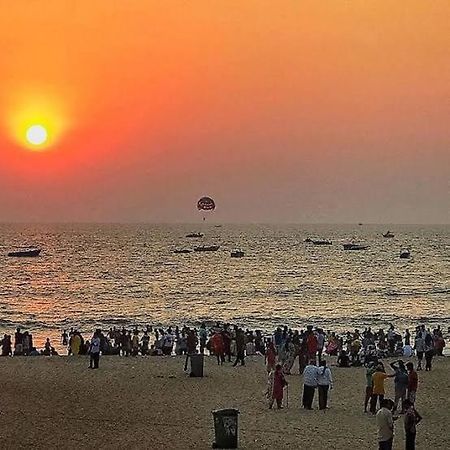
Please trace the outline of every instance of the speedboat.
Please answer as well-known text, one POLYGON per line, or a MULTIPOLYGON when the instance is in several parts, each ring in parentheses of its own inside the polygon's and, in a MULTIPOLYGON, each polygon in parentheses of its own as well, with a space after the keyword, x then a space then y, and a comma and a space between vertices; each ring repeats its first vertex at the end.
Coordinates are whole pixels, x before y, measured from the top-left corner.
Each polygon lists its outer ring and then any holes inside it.
POLYGON ((9 257, 37 257, 41 254, 41 249, 26 249, 28 250, 23 250, 10 252, 6 255, 9 257))
POLYGON ((190 233, 185 236, 188 238, 200 238, 204 236, 204 234, 199 232, 190 233))
POLYGON ((346 243, 348 244, 343 244, 344 251, 345 250, 364 250, 368 248, 370 246, 366 245, 358 244, 346 243))
POLYGON ((211 246, 203 246, 195 247, 194 250, 196 252, 213 252, 217 251, 220 247, 219 245, 213 245, 211 246))
POLYGON ((312 239, 308 237, 309 238, 307 238, 303 241, 306 243, 310 243, 314 241, 312 239))
POLYGON ((411 255, 409 249, 402 249, 400 253, 400 258, 402 259, 406 259, 410 258, 411 255))
POLYGON ((384 236, 382 237, 389 238, 393 238, 395 236, 392 232, 388 231, 382 235, 384 236))
POLYGON ((186 254, 191 253, 191 250, 187 249, 176 249, 175 248, 174 253, 179 254, 186 254))
POLYGON ((323 246, 324 245, 332 245, 332 242, 328 240, 312 240, 312 243, 315 245, 323 246))
POLYGON ((243 251, 239 250, 236 250, 231 252, 231 257, 234 258, 241 258, 245 256, 245 253, 243 251))

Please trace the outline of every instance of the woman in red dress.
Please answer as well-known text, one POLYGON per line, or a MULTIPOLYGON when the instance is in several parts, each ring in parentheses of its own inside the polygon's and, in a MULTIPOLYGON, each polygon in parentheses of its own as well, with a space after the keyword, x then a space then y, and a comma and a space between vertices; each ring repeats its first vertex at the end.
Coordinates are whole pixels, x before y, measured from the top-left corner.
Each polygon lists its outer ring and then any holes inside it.
POLYGON ((270 376, 272 379, 272 389, 271 396, 269 404, 269 409, 271 409, 273 405, 274 401, 276 401, 278 409, 282 409, 282 404, 284 392, 284 387, 288 384, 282 371, 282 368, 280 364, 276 364, 275 371, 272 371, 270 376))

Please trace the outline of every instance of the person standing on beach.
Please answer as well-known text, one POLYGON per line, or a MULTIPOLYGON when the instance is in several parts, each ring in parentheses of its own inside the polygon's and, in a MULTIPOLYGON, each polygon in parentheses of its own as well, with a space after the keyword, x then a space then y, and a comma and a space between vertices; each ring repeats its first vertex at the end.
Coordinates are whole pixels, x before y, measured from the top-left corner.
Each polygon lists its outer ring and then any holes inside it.
POLYGON ((435 352, 433 339, 430 332, 428 331, 425 338, 425 357, 426 363, 425 370, 427 371, 431 371, 432 365, 432 360, 435 352))
POLYGON ((407 399, 403 404, 403 408, 405 412, 404 420, 405 436, 405 450, 415 450, 416 430, 416 425, 423 419, 420 415, 416 410, 413 403, 407 399))
POLYGON ((400 406, 402 405, 404 400, 406 399, 406 395, 408 386, 409 377, 405 366, 403 361, 399 360, 396 365, 395 361, 389 365, 395 370, 394 382, 395 390, 394 408, 394 412, 396 411, 400 400, 401 400, 400 406))
POLYGON ((200 353, 204 354, 204 349, 206 348, 206 344, 208 339, 208 334, 207 332, 205 323, 202 323, 200 327, 199 333, 200 341, 200 353))
POLYGON ((384 367, 381 363, 376 367, 376 371, 372 374, 373 386, 373 390, 370 402, 370 412, 375 415, 376 411, 377 400, 379 400, 380 406, 381 407, 382 402, 384 399, 385 391, 384 382, 386 378, 390 378, 395 376, 395 374, 387 375, 385 372, 384 367))
POLYGON ((380 403, 380 408, 376 415, 376 421, 378 430, 378 434, 379 450, 392 450, 393 441, 394 433, 394 421, 391 410, 392 410, 393 402, 388 399, 383 399, 380 403))
POLYGON ((417 371, 422 370, 422 361, 425 350, 425 344, 423 336, 422 338, 422 334, 419 330, 415 338, 415 342, 414 349, 415 349, 417 354, 418 362, 417 371))
POLYGON ((372 376, 375 372, 376 371, 376 367, 374 362, 369 362, 368 366, 366 370, 366 388, 364 406, 364 413, 367 413, 367 407, 371 398, 373 391, 373 381, 372 376))
POLYGON ((272 340, 269 340, 267 344, 267 349, 265 353, 265 357, 266 367, 268 373, 275 369, 276 359, 276 352, 275 347, 272 340))
POLYGON ((318 360, 320 365, 322 358, 322 354, 325 343, 325 338, 326 338, 323 330, 322 329, 318 329, 317 332, 317 346, 318 360))
POLYGON ((187 353, 185 361, 184 371, 187 371, 188 365, 188 363, 190 356, 197 353, 197 348, 198 340, 194 330, 188 328, 186 329, 187 333, 187 353))
POLYGON ((304 381, 302 404, 305 409, 312 410, 312 405, 314 397, 315 390, 317 386, 318 378, 318 369, 314 358, 304 369, 303 374, 303 383, 304 381))
POLYGON ((94 334, 90 344, 89 350, 90 358, 90 363, 89 368, 94 369, 98 369, 99 367, 100 351, 100 342, 99 331, 97 330, 94 334))
POLYGON ((418 375, 416 371, 414 370, 414 366, 412 362, 408 362, 406 365, 408 372, 408 389, 407 398, 414 406, 416 399, 416 394, 418 386, 418 375))
POLYGON ((333 388, 333 383, 332 376, 330 368, 328 368, 326 364, 326 360, 321 360, 320 366, 317 370, 317 381, 318 387, 319 405, 319 409, 323 410, 327 409, 328 395, 329 390, 333 388))
POLYGON ((212 351, 216 356, 218 365, 223 365, 224 361, 225 363, 224 346, 223 337, 221 333, 222 332, 216 331, 212 337, 211 339, 211 343, 212 351))
POLYGON ((239 361, 243 367, 245 364, 245 335, 244 331, 240 328, 239 328, 236 333, 236 348, 237 356, 235 361, 232 367, 236 367, 239 361))
POLYGON ((61 344, 65 347, 67 347, 68 343, 68 335, 66 331, 67 330, 63 330, 63 333, 61 335, 61 344))
POLYGON ((288 385, 288 384, 283 373, 281 365, 277 364, 274 371, 272 370, 269 375, 269 409, 272 409, 274 401, 276 401, 278 409, 282 409, 282 404, 284 393, 284 387, 288 385))

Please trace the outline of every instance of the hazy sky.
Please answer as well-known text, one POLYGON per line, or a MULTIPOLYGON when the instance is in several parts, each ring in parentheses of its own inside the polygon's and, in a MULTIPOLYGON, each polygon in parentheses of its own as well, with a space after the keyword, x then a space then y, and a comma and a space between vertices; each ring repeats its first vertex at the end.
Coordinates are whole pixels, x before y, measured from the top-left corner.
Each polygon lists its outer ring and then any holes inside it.
POLYGON ((0 0, 0 221, 52 221, 163 222, 200 220, 195 208, 197 197, 210 194, 217 202, 216 220, 226 222, 319 222, 450 223, 450 1, 316 0, 191 0, 78 0, 0 0), (48 145, 36 150, 25 141, 26 127, 39 123, 48 129, 48 145))

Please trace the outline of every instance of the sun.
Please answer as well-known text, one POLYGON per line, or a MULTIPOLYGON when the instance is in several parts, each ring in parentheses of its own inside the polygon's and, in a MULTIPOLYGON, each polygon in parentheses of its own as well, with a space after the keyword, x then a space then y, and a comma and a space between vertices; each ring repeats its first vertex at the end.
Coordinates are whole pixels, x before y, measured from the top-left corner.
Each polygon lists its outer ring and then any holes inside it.
POLYGON ((27 142, 34 146, 42 145, 46 143, 48 138, 48 134, 47 129, 42 125, 36 124, 29 127, 26 131, 26 138, 27 142))

